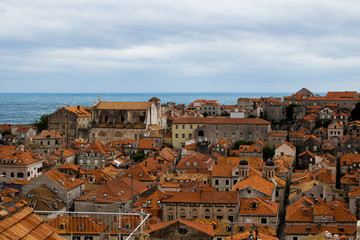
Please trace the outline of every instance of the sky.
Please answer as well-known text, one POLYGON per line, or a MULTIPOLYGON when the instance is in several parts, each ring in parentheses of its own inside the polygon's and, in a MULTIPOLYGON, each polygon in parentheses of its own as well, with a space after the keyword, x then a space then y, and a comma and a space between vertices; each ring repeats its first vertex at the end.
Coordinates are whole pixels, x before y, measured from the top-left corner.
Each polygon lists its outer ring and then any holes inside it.
POLYGON ((120 93, 135 92, 295 92, 304 86, 314 92, 349 90, 360 91, 360 0, 354 0, 216 0, 189 0, 175 1, 153 0, 56 0, 28 0, 24 1, 2 0, 0 4, 0 92, 115 92, 120 93))

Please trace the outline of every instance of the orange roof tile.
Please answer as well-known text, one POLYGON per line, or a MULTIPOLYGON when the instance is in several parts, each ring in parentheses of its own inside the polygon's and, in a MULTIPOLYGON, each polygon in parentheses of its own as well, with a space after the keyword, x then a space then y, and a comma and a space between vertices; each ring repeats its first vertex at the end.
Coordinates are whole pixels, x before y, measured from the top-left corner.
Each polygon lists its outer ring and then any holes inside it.
POLYGON ((271 215, 276 216, 278 212, 278 203, 268 200, 263 199, 258 197, 254 198, 241 198, 240 201, 240 209, 239 214, 242 215, 271 215))
POLYGON ((95 108, 96 109, 103 109, 122 110, 133 110, 131 109, 138 110, 146 110, 150 108, 150 106, 154 103, 150 102, 105 102, 101 101, 95 108))
POLYGON ((251 187, 255 189, 268 195, 268 196, 272 196, 273 190, 274 192, 275 185, 274 183, 269 181, 264 178, 263 178, 257 174, 254 174, 241 181, 238 181, 233 188, 232 191, 236 191, 249 187, 251 187))
POLYGON ((84 181, 73 177, 72 178, 68 178, 67 176, 60 172, 56 170, 53 170, 43 173, 55 182, 60 186, 68 190, 72 189, 80 185, 85 183, 84 181))
POLYGON ((74 113, 79 117, 90 117, 91 115, 86 109, 80 106, 75 106, 71 107, 70 106, 66 107, 61 107, 56 110, 59 110, 64 109, 70 112, 74 113))
POLYGON ((20 201, 22 202, 16 204, 12 207, 9 207, 0 211, 0 239, 46 239, 61 240, 64 239, 56 233, 53 228, 44 222, 42 218, 35 214, 33 209, 30 208, 25 201, 20 201))
POLYGON ((190 221, 179 219, 175 219, 175 220, 159 223, 149 225, 149 228, 148 233, 151 233, 160 229, 164 228, 168 226, 179 222, 180 223, 186 225, 190 227, 198 230, 207 234, 211 236, 214 236, 214 233, 213 226, 209 224, 198 223, 190 221))

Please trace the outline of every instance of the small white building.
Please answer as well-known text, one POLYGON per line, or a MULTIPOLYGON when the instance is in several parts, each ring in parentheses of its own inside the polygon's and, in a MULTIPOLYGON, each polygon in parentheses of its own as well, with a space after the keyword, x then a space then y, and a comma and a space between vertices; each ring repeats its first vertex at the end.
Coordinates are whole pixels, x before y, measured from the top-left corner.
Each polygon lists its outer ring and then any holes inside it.
POLYGON ((37 177, 43 174, 42 169, 43 161, 38 158, 32 153, 24 149, 24 146, 21 145, 17 147, 15 146, 4 146, 0 148, 0 182, 8 182, 10 183, 16 180, 29 180, 37 177))

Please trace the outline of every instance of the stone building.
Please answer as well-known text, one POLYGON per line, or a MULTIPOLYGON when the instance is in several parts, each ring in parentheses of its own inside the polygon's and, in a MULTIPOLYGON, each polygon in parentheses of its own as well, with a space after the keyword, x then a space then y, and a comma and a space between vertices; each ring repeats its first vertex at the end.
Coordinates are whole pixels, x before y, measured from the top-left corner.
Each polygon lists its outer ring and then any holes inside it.
POLYGON ((188 107, 189 110, 193 110, 197 113, 203 114, 211 116, 221 115, 221 107, 217 100, 210 100, 202 99, 198 99, 191 103, 188 107))
POLYGON ((109 102, 97 101, 93 106, 93 112, 90 132, 89 137, 90 142, 98 141, 105 143, 112 140, 135 139, 140 139, 144 134, 149 125, 159 124, 161 117, 161 101, 157 98, 154 97, 147 102, 109 102))
POLYGON ((287 140, 287 133, 285 132, 269 132, 268 135, 268 146, 274 148, 277 144, 281 144, 287 140))
POLYGON ((31 141, 39 146, 38 151, 45 151, 42 153, 53 151, 63 147, 65 143, 65 137, 55 130, 44 130, 38 135, 36 135, 30 136, 31 141))
POLYGON ((32 178, 39 176, 43 174, 42 169, 43 164, 44 160, 37 158, 37 156, 29 151, 24 149, 24 146, 20 145, 19 147, 13 146, 2 146, 0 149, 0 182, 5 183, 10 183, 16 180, 29 180, 32 178))
POLYGON ((149 230, 147 231, 150 235, 151 239, 156 240, 161 240, 165 239, 170 240, 184 240, 195 239, 210 240, 214 239, 214 233, 213 226, 208 224, 198 223, 191 221, 184 220, 180 219, 175 219, 175 220, 158 223, 152 224, 149 226, 149 230))
POLYGON ((264 113, 266 117, 269 121, 278 122, 282 121, 282 120, 286 119, 286 105, 282 103, 278 102, 280 103, 267 104, 264 108, 264 113))
POLYGON ((201 191, 196 192, 179 192, 175 193, 170 197, 162 201, 163 205, 163 221, 170 221, 174 219, 185 218, 189 219, 202 218, 209 218, 226 219, 230 221, 236 220, 236 217, 239 210, 239 201, 237 192, 221 191, 214 192, 212 191, 201 191))
POLYGON ((259 118, 218 118, 181 118, 173 120, 172 133, 172 140, 174 148, 179 149, 184 145, 187 139, 192 138, 202 141, 209 141, 210 144, 216 144, 219 139, 226 139, 230 140, 234 143, 238 140, 243 140, 255 142, 259 140, 266 142, 267 140, 267 135, 270 130, 270 122, 264 120, 259 118))
POLYGON ((52 170, 45 173, 39 177, 33 180, 28 184, 23 187, 23 193, 25 194, 33 189, 43 185, 44 184, 56 194, 66 205, 68 210, 72 208, 74 203, 74 199, 82 195, 82 193, 85 188, 85 181, 76 178, 72 176, 68 177, 62 173, 56 170, 52 170))
POLYGON ((79 156, 77 165, 82 168, 86 170, 95 169, 105 167, 106 161, 109 160, 115 160, 117 156, 117 150, 104 145, 100 142, 93 142, 91 145, 82 152, 81 152, 79 156))
POLYGON ((346 131, 348 135, 355 135, 359 137, 360 137, 360 121, 353 121, 349 123, 347 127, 346 131))
POLYGON ((238 222, 248 223, 252 223, 258 225, 266 224, 273 227, 277 227, 278 216, 279 208, 278 203, 265 199, 260 198, 256 197, 254 198, 244 198, 240 199, 240 209, 238 217, 238 222))
POLYGON ((65 136, 65 143, 71 142, 78 138, 88 139, 88 133, 90 125, 91 117, 90 109, 79 106, 74 106, 72 107, 69 106, 65 107, 61 107, 57 109, 57 111, 49 115, 48 120, 48 126, 49 130, 55 130, 65 136))

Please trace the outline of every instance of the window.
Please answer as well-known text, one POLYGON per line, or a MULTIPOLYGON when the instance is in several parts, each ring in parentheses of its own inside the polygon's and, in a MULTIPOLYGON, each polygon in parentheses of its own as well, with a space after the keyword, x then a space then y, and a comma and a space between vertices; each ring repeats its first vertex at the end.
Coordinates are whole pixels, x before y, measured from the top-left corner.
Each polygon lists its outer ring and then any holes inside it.
POLYGON ((189 134, 189 138, 192 138, 192 134, 189 134))
POLYGON ((72 240, 81 240, 81 237, 79 236, 74 236, 73 235, 72 240))
POLYGON ((182 129, 185 129, 185 125, 182 125, 182 129))
POLYGON ((3 177, 6 177, 6 172, 4 172, 2 173, 3 177))
POLYGON ((227 185, 231 184, 230 183, 230 180, 226 180, 225 183, 227 185))
POLYGON ((17 173, 17 177, 19 178, 23 178, 24 176, 24 174, 22 173, 17 173))
POLYGON ((190 162, 188 162, 187 161, 186 166, 190 166, 190 162))
POLYGON ((182 134, 182 138, 185 138, 185 134, 182 134))
POLYGON ((93 237, 91 236, 86 236, 85 235, 84 240, 93 240, 93 237))
POLYGON ((178 129, 178 125, 175 125, 175 128, 178 129))
POLYGON ((267 224, 267 218, 261 218, 261 223, 263 224, 267 224))
POLYGON ((193 125, 190 125, 190 129, 193 129, 193 125))
POLYGON ((13 178, 14 177, 14 173, 12 171, 11 173, 11 177, 13 178))
POLYGON ((194 166, 196 167, 198 165, 197 162, 194 162, 193 165, 194 166))
POLYGON ((178 138, 178 134, 175 134, 175 138, 178 138))
POLYGON ((219 180, 215 180, 215 185, 219 185, 219 180))
POLYGON ((173 220, 173 216, 171 215, 169 215, 168 218, 169 221, 173 220))

